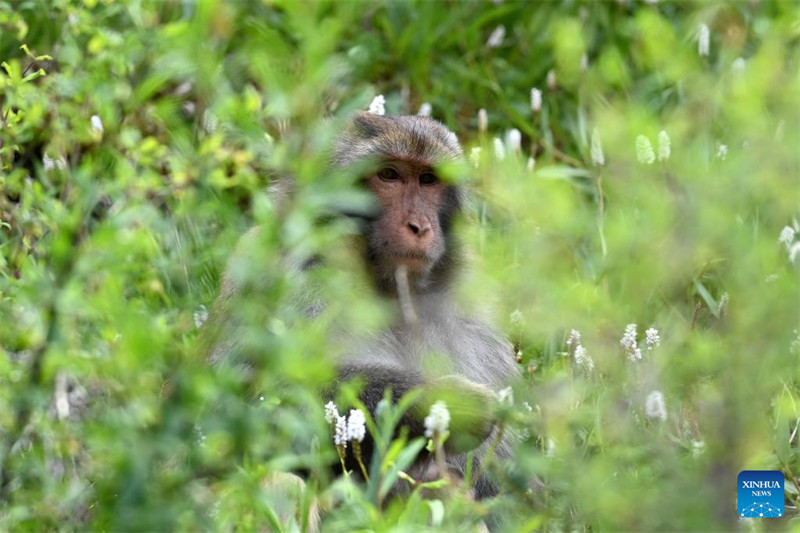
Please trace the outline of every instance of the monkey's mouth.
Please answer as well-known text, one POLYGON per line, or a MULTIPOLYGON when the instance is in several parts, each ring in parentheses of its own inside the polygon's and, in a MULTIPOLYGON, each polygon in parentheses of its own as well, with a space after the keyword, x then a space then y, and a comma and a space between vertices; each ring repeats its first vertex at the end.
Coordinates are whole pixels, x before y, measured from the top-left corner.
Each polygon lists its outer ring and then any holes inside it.
POLYGON ((422 274, 430 271, 441 258, 443 253, 443 247, 435 243, 431 246, 405 246, 397 244, 393 245, 385 240, 374 243, 369 249, 369 254, 374 262, 385 272, 393 273, 398 266, 406 265, 411 273, 422 274))
POLYGON ((393 250, 388 252, 387 256, 398 259, 406 259, 424 261, 432 261, 433 259, 430 255, 425 252, 417 251, 397 251, 393 250))
POLYGON ((384 254, 385 260, 392 270, 400 265, 404 265, 408 267, 410 271, 419 273, 428 271, 436 260, 429 253, 413 250, 391 250, 384 254))

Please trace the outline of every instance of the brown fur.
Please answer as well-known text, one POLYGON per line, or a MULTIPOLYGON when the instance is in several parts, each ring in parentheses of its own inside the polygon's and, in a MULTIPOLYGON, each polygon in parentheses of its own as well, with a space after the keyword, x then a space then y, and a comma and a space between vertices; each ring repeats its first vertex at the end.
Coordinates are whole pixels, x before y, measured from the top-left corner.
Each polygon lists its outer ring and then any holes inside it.
POLYGON ((414 116, 381 116, 363 112, 357 114, 344 130, 336 147, 332 160, 334 166, 343 167, 372 158, 381 158, 389 160, 403 160, 429 166, 460 158, 463 153, 455 135, 440 123, 428 117, 414 116))

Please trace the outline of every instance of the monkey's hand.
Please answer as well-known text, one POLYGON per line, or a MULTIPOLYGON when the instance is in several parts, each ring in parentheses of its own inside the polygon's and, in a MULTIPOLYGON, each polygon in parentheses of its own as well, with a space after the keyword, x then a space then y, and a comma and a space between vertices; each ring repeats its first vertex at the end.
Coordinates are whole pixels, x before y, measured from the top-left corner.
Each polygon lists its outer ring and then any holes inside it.
POLYGON ((425 387, 420 407, 426 416, 431 405, 438 401, 443 401, 446 405, 451 416, 450 425, 450 434, 445 444, 445 448, 448 452, 463 453, 474 449, 481 445, 490 435, 494 423, 493 414, 497 400, 493 391, 483 385, 478 384, 458 375, 449 375, 434 380, 425 387))

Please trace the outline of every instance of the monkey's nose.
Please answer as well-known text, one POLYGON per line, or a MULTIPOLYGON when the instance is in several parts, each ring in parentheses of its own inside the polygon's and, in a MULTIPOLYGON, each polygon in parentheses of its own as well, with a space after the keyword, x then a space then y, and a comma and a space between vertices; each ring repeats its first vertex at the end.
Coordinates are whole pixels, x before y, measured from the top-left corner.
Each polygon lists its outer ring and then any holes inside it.
POLYGON ((426 235, 431 229, 430 223, 419 223, 415 221, 409 221, 407 224, 412 233, 418 237, 422 237, 426 235))

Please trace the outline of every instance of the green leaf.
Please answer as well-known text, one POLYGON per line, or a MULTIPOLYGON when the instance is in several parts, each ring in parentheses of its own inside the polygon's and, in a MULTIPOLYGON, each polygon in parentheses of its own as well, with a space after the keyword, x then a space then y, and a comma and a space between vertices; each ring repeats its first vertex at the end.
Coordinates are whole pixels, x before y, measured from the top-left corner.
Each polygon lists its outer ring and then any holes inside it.
POLYGON ((719 307, 717 303, 711 294, 702 282, 698 279, 694 278, 693 282, 698 292, 704 301, 709 311, 717 318, 719 318, 719 307))
POLYGON ((434 527, 439 527, 442 523, 444 518, 445 512, 445 508, 444 504, 441 500, 435 499, 437 500, 425 500, 425 504, 428 506, 430 514, 430 525, 434 527))
POLYGON ((396 456, 396 460, 387 463, 388 469, 384 474, 379 490, 378 496, 381 501, 385 497, 397 481, 399 471, 405 471, 416 459, 425 444, 425 439, 421 438, 415 438, 396 456))
POLYGON ((40 69, 27 75, 21 81, 24 83, 38 78, 46 75, 46 72, 41 67, 40 69))

